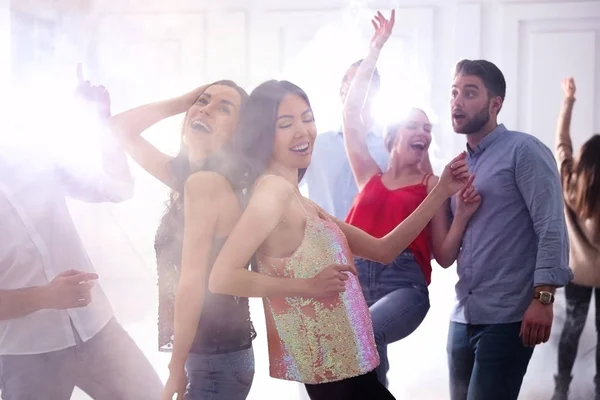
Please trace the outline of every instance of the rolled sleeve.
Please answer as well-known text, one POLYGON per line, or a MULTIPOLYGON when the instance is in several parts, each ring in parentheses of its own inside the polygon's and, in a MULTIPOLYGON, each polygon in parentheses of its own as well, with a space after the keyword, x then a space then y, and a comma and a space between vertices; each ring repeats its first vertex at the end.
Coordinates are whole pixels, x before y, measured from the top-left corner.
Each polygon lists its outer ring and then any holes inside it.
POLYGON ((517 148, 515 174, 517 186, 528 208, 534 228, 538 238, 538 247, 534 277, 534 286, 542 286, 546 285, 561 287, 566 285, 574 277, 569 266, 569 242, 564 213, 564 205, 559 174, 554 158, 550 150, 536 138, 532 137, 517 148))

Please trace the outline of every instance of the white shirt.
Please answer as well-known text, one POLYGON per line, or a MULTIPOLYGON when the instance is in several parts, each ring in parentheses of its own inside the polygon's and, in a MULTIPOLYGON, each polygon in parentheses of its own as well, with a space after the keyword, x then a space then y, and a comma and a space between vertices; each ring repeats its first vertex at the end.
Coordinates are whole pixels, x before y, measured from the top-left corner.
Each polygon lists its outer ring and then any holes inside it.
MULTIPOLYGON (((41 152, 12 148, 0 148, 0 290, 10 290, 45 285, 52 281, 59 273, 72 269, 94 273, 94 269, 77 232, 66 203, 65 195, 86 201, 95 202, 109 201, 116 202, 131 198, 133 194, 133 184, 132 180, 116 181, 103 174, 91 175, 65 167, 41 152)), ((75 341, 71 321, 83 341, 87 341, 100 331, 113 316, 113 310, 103 290, 96 283, 92 290, 92 302, 84 308, 64 310, 41 310, 25 316, 0 322, 0 355, 40 354, 75 346, 75 341)), ((114 156, 125 157, 120 148, 114 156)))

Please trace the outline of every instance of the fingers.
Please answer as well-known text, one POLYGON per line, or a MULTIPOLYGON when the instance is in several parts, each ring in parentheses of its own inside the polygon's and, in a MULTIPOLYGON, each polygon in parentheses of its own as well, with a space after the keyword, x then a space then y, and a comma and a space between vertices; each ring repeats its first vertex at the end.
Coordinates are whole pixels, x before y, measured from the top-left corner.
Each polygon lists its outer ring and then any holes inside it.
POLYGON ((98 279, 98 275, 94 273, 89 273, 79 272, 70 276, 66 277, 66 279, 68 279, 70 283, 75 284, 79 284, 83 282, 92 281, 93 281, 98 279))
POLYGON ((71 276, 82 273, 83 272, 74 269, 70 269, 70 270, 65 271, 57 275, 57 277, 66 277, 71 276))
POLYGON ((390 19, 390 24, 393 26, 395 23, 395 9, 392 9, 390 19))
POLYGON ((448 165, 452 168, 454 168, 454 164, 466 158, 466 153, 467 152, 463 151, 452 160, 450 162, 448 165))
POLYGON ((337 264, 334 268, 339 272, 349 272, 357 276, 358 276, 358 273, 354 265, 342 264, 338 265, 337 264))
POLYGON ((548 342, 549 339, 551 334, 551 326, 548 326, 544 328, 543 332, 542 339, 541 343, 545 343, 548 342))

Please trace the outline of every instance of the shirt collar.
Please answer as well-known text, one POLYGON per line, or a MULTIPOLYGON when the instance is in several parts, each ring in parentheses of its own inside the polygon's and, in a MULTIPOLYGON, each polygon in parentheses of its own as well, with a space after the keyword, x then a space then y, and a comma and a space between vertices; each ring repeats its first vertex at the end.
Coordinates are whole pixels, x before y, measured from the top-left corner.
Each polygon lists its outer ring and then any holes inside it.
POLYGON ((475 154, 483 152, 486 148, 490 146, 501 134, 507 131, 503 123, 498 125, 498 126, 482 139, 475 149, 471 149, 467 142, 466 147, 469 154, 475 154))

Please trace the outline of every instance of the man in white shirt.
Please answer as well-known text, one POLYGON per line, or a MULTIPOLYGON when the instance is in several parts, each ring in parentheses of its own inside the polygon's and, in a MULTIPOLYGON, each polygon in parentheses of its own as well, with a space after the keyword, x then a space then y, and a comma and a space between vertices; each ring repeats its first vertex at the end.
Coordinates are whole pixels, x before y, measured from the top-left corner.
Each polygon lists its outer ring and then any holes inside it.
MULTIPOLYGON (((120 202, 133 197, 133 183, 124 151, 113 141, 107 140, 103 150, 104 175, 94 176, 67 167, 34 149, 0 148, 0 389, 4 400, 69 400, 76 385, 96 400, 137 400, 159 399, 162 388, 161 380, 139 348, 115 319, 111 305, 100 287, 94 282, 97 277, 76 230, 65 201, 67 196, 90 202, 120 202)), ((78 93, 88 100, 93 100, 105 121, 110 115, 110 98, 104 87, 92 87, 81 78, 78 93)))

